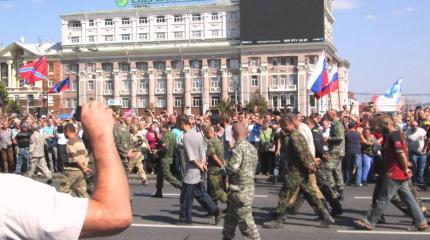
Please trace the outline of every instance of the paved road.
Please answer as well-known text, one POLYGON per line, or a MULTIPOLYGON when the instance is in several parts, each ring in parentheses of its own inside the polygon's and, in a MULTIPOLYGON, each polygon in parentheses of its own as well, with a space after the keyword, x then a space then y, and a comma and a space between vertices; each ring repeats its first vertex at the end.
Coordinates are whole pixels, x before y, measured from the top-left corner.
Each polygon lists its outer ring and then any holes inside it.
MULTIPOLYGON (((253 207, 255 220, 260 230, 262 239, 335 239, 388 239, 392 240, 403 239, 430 239, 430 232, 418 233, 405 231, 412 221, 391 205, 386 211, 386 219, 388 224, 378 226, 374 232, 356 231, 352 225, 353 219, 359 217, 370 205, 370 198, 373 187, 372 185, 362 188, 350 187, 346 189, 344 205, 345 211, 342 217, 336 219, 335 225, 328 229, 318 228, 318 221, 309 206, 305 204, 298 215, 291 216, 283 229, 275 230, 262 229, 261 226, 267 215, 277 204, 277 195, 281 185, 274 186, 261 178, 256 185, 256 196, 253 207)), ((156 199, 149 197, 155 190, 155 182, 151 181, 148 186, 143 187, 132 181, 130 185, 134 195, 133 218, 133 226, 120 235, 106 239, 115 240, 123 239, 132 240, 176 240, 180 239, 199 240, 205 240, 222 239, 222 222, 217 226, 213 225, 213 219, 203 217, 205 213, 196 201, 193 216, 194 226, 179 226, 175 225, 178 219, 179 201, 179 191, 166 184, 164 192, 166 196, 162 199, 156 199)), ((429 205, 430 192, 421 192, 429 205)), ((236 239, 243 239, 238 230, 236 239)), ((226 205, 220 205, 224 209, 226 205)))

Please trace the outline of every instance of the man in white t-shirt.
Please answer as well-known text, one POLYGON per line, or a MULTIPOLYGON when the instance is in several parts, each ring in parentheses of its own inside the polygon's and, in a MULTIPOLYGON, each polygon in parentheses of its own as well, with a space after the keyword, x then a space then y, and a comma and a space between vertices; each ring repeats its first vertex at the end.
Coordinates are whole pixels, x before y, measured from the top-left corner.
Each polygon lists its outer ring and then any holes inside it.
POLYGON ((423 151, 424 149, 426 138, 426 131, 422 128, 419 127, 418 122, 414 121, 411 121, 410 126, 406 133, 408 142, 409 159, 413 164, 413 174, 414 178, 413 180, 419 184, 424 184, 424 174, 427 158, 427 154, 423 151))
POLYGON ((0 197, 0 239, 65 239, 70 240, 87 237, 97 237, 118 234, 130 226, 132 218, 128 182, 122 166, 116 149, 109 147, 114 145, 113 134, 113 121, 112 112, 102 103, 89 102, 83 106, 81 116, 84 128, 88 134, 96 156, 96 179, 97 184, 93 196, 89 199, 74 198, 69 195, 57 192, 54 188, 18 175, 0 174, 0 188, 4 194, 0 197), (100 128, 99 122, 103 122, 103 128, 100 128))

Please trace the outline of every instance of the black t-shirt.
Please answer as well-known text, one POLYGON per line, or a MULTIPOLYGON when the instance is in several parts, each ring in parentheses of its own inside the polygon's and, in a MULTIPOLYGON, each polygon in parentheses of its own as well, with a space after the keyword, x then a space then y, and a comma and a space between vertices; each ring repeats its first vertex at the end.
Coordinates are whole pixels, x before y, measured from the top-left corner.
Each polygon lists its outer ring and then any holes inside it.
POLYGON ((17 144, 19 148, 29 148, 30 140, 30 136, 31 138, 32 132, 30 131, 20 131, 16 136, 16 138, 17 144))

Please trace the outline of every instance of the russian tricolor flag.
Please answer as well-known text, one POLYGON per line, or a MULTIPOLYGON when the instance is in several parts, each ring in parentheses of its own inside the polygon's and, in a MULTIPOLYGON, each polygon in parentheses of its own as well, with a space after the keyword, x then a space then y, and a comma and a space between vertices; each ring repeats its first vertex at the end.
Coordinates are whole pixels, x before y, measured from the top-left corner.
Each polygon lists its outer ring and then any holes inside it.
POLYGON ((339 89, 339 85, 338 70, 336 65, 332 70, 329 76, 330 82, 325 86, 323 88, 321 92, 320 97, 322 97, 329 94, 333 92, 335 92, 339 89))
POLYGON ((59 93, 67 90, 70 89, 70 80, 68 76, 67 78, 57 83, 53 88, 53 89, 50 90, 49 93, 59 93))
POLYGON ((321 98, 323 93, 324 87, 328 86, 329 82, 329 75, 327 69, 327 63, 325 55, 325 53, 323 53, 319 58, 318 62, 309 80, 308 85, 308 90, 311 90, 314 94, 317 99, 321 98))

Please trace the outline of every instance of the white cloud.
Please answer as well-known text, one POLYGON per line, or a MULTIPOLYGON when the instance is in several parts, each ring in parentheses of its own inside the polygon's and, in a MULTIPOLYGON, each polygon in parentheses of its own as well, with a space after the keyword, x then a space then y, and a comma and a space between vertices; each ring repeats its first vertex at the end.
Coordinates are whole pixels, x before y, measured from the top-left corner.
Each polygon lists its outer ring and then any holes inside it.
POLYGON ((334 0, 333 5, 334 3, 334 10, 347 10, 345 11, 352 10, 358 8, 359 3, 358 5, 359 0, 334 0))
POLYGON ((376 19, 377 17, 377 16, 372 14, 368 14, 367 16, 366 14, 366 19, 370 21, 372 21, 376 19))
POLYGON ((400 9, 394 10, 392 13, 393 16, 401 16, 406 14, 409 13, 415 12, 415 8, 414 8, 410 6, 400 9))

